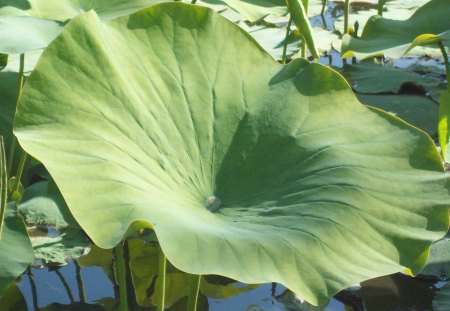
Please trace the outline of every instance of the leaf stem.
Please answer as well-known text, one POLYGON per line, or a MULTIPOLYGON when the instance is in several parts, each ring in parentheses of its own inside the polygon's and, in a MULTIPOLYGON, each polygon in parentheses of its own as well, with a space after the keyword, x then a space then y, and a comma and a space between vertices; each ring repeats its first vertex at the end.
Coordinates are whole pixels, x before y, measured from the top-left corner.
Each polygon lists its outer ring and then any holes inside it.
POLYGON ((11 194, 13 194, 19 190, 20 182, 24 169, 27 158, 27 153, 23 150, 21 150, 19 161, 19 163, 16 175, 12 185, 11 194))
POLYGON ((290 32, 290 28, 292 23, 292 16, 291 16, 288 22, 286 30, 285 40, 283 48, 282 59, 282 64, 286 64, 286 60, 287 56, 286 57, 287 52, 288 38, 290 32))
MULTIPOLYGON (((304 38, 302 38, 301 45, 301 58, 307 59, 306 58, 306 43, 304 38)), ((308 12, 308 0, 302 0, 302 1, 304 8, 306 16, 307 16, 308 12)))
POLYGON ((444 62, 446 70, 447 89, 450 94, 450 67, 448 55, 442 42, 443 41, 439 41, 438 44, 444 59, 444 62))
POLYGON ((187 309, 189 311, 196 311, 197 309, 197 304, 199 292, 200 291, 201 275, 191 275, 191 280, 189 290, 188 302, 187 309))
POLYGON ((5 150, 2 136, 0 136, 0 238, 1 240, 4 218, 7 204, 8 184, 7 186, 8 180, 6 170, 6 163, 5 150))
MULTIPOLYGON (((16 98, 16 107, 22 92, 24 76, 24 66, 25 56, 24 54, 20 54, 20 60, 18 78, 18 82, 16 98)), ((8 160, 7 165, 7 175, 11 177, 13 160, 16 146, 16 139, 14 135, 11 141, 9 153, 7 160, 8 160)))
POLYGON ((157 290, 158 295, 157 300, 157 311, 162 311, 164 310, 165 300, 165 285, 166 263, 166 259, 165 255, 162 250, 160 246, 159 248, 159 252, 158 269, 157 290))
POLYGON ((378 15, 381 16, 382 16, 383 12, 384 0, 378 0, 378 15))
POLYGON ((126 275, 126 264, 124 258, 123 246, 123 242, 121 242, 114 248, 115 252, 117 266, 117 270, 116 272, 119 285, 120 307, 120 311, 128 311, 128 298, 127 294, 126 275))
POLYGON ((344 7, 344 34, 348 34, 349 30, 349 25, 348 27, 349 21, 349 9, 350 5, 349 4, 349 0, 345 0, 344 7))

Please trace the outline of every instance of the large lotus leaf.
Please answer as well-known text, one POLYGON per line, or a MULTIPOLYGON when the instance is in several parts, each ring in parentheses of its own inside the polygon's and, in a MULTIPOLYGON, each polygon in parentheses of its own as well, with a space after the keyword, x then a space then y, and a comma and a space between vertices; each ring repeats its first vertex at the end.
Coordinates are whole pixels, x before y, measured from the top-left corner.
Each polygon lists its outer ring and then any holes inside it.
POLYGON ((44 163, 59 187, 73 215, 97 245, 110 249, 123 239, 129 227, 153 227, 169 261, 182 271, 197 274, 220 274, 248 283, 280 282, 311 303, 320 303, 343 288, 369 278, 409 268, 416 274, 425 263, 431 242, 444 235, 448 227, 448 182, 434 144, 424 133, 384 112, 361 105, 344 79, 334 71, 324 66, 298 59, 284 66, 276 62, 245 32, 209 9, 178 3, 165 3, 103 24, 93 12, 81 15, 67 25, 60 36, 49 45, 26 84, 16 115, 15 132, 23 148, 44 163))
POLYGON ((390 113, 419 128, 427 133, 431 136, 435 135, 437 131, 438 116, 439 107, 436 103, 424 96, 410 95, 375 95, 357 94, 358 99, 364 104, 378 108, 390 113))
POLYGON ((383 54, 393 58, 398 58, 413 48, 417 46, 434 44, 442 40, 445 45, 450 46, 450 4, 448 0, 432 0, 418 9, 408 20, 397 20, 389 19, 378 16, 372 16, 366 24, 360 38, 356 38, 346 35, 343 38, 341 50, 344 58, 353 56, 361 58, 365 58, 383 54))
POLYGON ((25 271, 29 264, 33 263, 33 250, 22 218, 15 213, 13 203, 9 203, 7 207, 6 213, 2 230, 2 235, 0 241, 0 297, 4 294, 11 282, 12 282, 25 271))

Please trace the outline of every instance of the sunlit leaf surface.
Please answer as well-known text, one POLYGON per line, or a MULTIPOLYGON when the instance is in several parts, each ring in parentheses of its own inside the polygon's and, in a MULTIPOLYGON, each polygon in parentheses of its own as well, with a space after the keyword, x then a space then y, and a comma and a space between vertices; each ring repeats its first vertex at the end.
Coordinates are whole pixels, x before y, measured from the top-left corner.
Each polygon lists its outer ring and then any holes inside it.
POLYGON ((386 113, 368 108, 358 102, 346 81, 331 69, 299 59, 284 66, 277 63, 245 32, 209 9, 176 3, 166 3, 103 24, 94 12, 80 15, 69 23, 58 38, 47 48, 27 82, 15 119, 15 132, 21 144, 30 154, 43 162, 55 180, 75 218, 97 245, 110 249, 123 239, 129 227, 153 227, 169 261, 180 270, 196 274, 220 274, 248 283, 280 282, 311 303, 321 303, 341 289, 369 278, 410 268, 416 274, 425 263, 431 242, 444 235, 448 227, 448 187, 439 156, 431 140, 422 132, 386 113))

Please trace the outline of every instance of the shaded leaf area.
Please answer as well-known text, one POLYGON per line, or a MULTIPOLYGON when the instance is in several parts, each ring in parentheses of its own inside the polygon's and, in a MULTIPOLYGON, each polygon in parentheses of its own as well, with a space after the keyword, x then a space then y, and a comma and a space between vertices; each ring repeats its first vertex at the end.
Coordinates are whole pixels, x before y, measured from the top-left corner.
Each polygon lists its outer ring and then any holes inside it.
POLYGON ((447 234, 447 236, 437 241, 432 245, 429 257, 427 263, 423 269, 420 274, 426 275, 430 275, 435 276, 442 279, 446 279, 450 277, 450 238, 447 234))
POLYGON ((8 55, 6 54, 0 54, 0 70, 3 70, 6 66, 8 62, 8 55))
POLYGON ((365 310, 370 311, 377 311, 381 310, 385 311, 408 310, 432 310, 432 303, 436 290, 433 280, 422 280, 401 274, 395 274, 389 276, 372 279, 361 283, 361 288, 357 294, 363 298, 365 310))
POLYGON ((373 16, 369 19, 364 28, 360 38, 354 38, 348 35, 344 35, 341 48, 342 58, 351 57, 366 58, 385 54, 384 55, 394 58, 398 58, 417 46, 434 44, 440 41, 449 48, 450 44, 450 18, 450 7, 447 0, 431 0, 418 9, 408 20, 399 20, 389 19, 378 16, 373 16))
POLYGON ((316 306, 312 305, 305 301, 301 301, 293 292, 289 290, 285 290, 284 292, 274 298, 278 301, 278 302, 285 306, 286 310, 290 310, 313 311, 324 311, 328 310, 326 305, 316 306))
POLYGON ((0 298, 0 307, 2 311, 8 311, 27 310, 27 306, 26 301, 22 293, 16 284, 17 283, 11 283, 7 290, 6 291, 0 298))
POLYGON ((102 311, 106 310, 103 306, 95 304, 91 304, 80 302, 75 302, 68 305, 66 304, 57 303, 53 303, 49 305, 39 309, 38 311, 102 311))
POLYGON ((439 107, 435 102, 424 96, 410 95, 405 94, 399 95, 376 95, 356 94, 359 100, 364 104, 378 108, 396 116, 422 130, 431 136, 436 136, 437 131, 438 115, 439 107))
POLYGON ((7 207, 3 226, 2 235, 0 241, 0 298, 6 292, 9 285, 26 270, 26 268, 34 261, 33 250, 24 223, 21 217, 16 214, 14 203, 9 203, 7 207))
MULTIPOLYGON (((156 281, 158 277, 158 250, 159 246, 147 246, 144 241, 134 239, 128 241, 130 261, 130 266, 136 298, 138 305, 146 307, 155 306, 157 302, 158 293, 156 287, 156 281)), ((188 296, 190 289, 192 276, 177 269, 168 262, 166 270, 166 288, 165 305, 170 308, 182 299, 188 296)), ((232 297, 249 291, 259 286, 257 285, 248 285, 239 287, 235 287, 234 282, 222 285, 208 282, 208 278, 202 278, 200 286, 200 293, 212 299, 223 299, 232 297)))
POLYGON ((180 270, 195 274, 219 274, 248 283, 280 282, 311 303, 319 304, 343 288, 363 280, 409 268, 416 274, 425 263, 430 244, 445 234, 448 227, 448 186, 439 155, 432 141, 424 133, 385 113, 360 104, 344 79, 332 69, 302 60, 294 60, 286 66, 279 65, 245 32, 208 8, 167 2, 105 24, 92 12, 81 15, 70 22, 46 50, 26 84, 17 113, 15 133, 24 149, 44 163, 60 189, 73 215, 96 244, 110 249, 125 237, 129 228, 152 227, 169 261, 180 270))
POLYGON ((93 244, 90 249, 88 254, 77 259, 78 264, 82 267, 91 267, 96 266, 101 268, 113 284, 115 283, 115 279, 113 267, 112 257, 113 253, 112 254, 112 249, 104 249, 100 248, 94 244, 93 244))
POLYGON ((56 186, 52 181, 40 181, 30 186, 25 189, 25 194, 19 206, 19 211, 23 216, 27 224, 50 227, 61 229, 67 228, 70 224, 71 229, 76 229, 78 225, 69 210, 64 200, 56 186))
POLYGON ((16 72, 0 71, 0 76, 0 135, 3 136, 6 153, 6 155, 9 155, 10 150, 13 137, 12 129, 16 106, 16 96, 18 80, 18 73, 16 72))
POLYGON ((436 294, 434 299, 432 303, 433 309, 435 311, 446 311, 450 309, 450 283, 447 282, 443 287, 439 289, 439 290, 436 294))

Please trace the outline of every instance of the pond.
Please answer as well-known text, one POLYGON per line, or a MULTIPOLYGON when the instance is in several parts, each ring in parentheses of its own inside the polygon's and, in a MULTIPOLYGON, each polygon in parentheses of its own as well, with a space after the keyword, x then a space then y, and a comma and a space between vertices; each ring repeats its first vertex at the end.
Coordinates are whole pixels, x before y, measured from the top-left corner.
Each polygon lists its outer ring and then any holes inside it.
MULTIPOLYGON (((24 272, 0 299, 0 311, 91 310, 121 310, 119 286, 116 281, 119 277, 120 264, 114 250, 96 247, 71 216, 56 185, 44 167, 34 159, 29 161, 24 183, 26 188, 18 210, 23 215, 36 257, 35 263, 24 272)), ((197 311, 291 311, 302 310, 321 311, 401 311, 450 310, 450 285, 447 281, 450 270, 450 237, 441 240, 433 245, 428 263, 422 273, 415 277, 408 271, 371 279, 344 289, 320 306, 312 306, 279 283, 246 284, 219 275, 206 275, 201 277, 197 311)), ((309 16, 320 56, 319 62, 332 68, 344 76, 361 103, 382 109, 410 123, 430 136, 439 147, 436 128, 438 121, 439 99, 446 86, 445 64, 438 49, 418 48, 407 56, 398 59, 385 57, 362 61, 350 58, 343 60, 339 52, 344 25, 344 1, 327 1, 324 14, 320 14, 322 1, 310 1, 309 16)), ((124 245, 124 257, 129 264, 125 268, 125 279, 130 310, 156 310, 157 300, 160 294, 158 284, 158 246, 153 233, 142 230, 129 237, 124 245)), ((278 61, 287 56, 286 64, 298 56, 301 49, 300 36, 293 25, 285 47, 284 40, 289 17, 271 15, 258 22, 249 22, 221 1, 197 1, 211 7, 244 29, 278 61)), ((165 296, 166 310, 186 310, 193 277, 177 269, 167 261, 165 296)), ((358 35, 371 15, 377 15, 378 1, 351 1, 349 24, 358 35)), ((428 1, 387 0, 383 16, 388 18, 405 19, 428 1)), ((12 56, 0 80, 0 97, 11 82, 8 69, 19 65, 19 58, 12 56)), ((30 68, 24 68, 27 76, 41 54, 40 50, 29 53, 30 68)), ((167 164, 161 159, 160 167, 167 164)))

